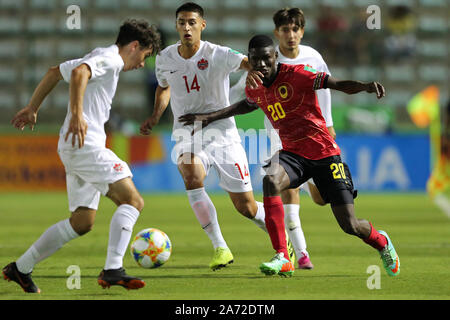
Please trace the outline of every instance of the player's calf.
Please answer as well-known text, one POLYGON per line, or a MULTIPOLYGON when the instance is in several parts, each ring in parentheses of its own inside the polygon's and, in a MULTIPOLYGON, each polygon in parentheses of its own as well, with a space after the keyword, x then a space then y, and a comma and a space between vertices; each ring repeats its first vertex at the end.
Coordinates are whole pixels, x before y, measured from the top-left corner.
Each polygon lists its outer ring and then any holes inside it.
POLYGON ((142 197, 136 188, 131 178, 129 177, 115 182, 109 185, 109 189, 106 195, 109 198, 119 207, 121 205, 129 205, 135 207, 140 213, 144 207, 144 201, 142 197))
POLYGON ((254 199, 253 194, 250 190, 250 192, 236 193, 229 193, 234 206, 239 213, 245 217, 251 219, 255 218, 256 215, 258 211, 258 206, 255 200, 254 199))
POLYGON ((364 239, 368 237, 370 233, 370 225, 367 221, 356 218, 354 212, 353 208, 353 204, 332 205, 332 203, 331 207, 337 221, 342 230, 346 233, 352 235, 359 237, 359 238, 364 239))

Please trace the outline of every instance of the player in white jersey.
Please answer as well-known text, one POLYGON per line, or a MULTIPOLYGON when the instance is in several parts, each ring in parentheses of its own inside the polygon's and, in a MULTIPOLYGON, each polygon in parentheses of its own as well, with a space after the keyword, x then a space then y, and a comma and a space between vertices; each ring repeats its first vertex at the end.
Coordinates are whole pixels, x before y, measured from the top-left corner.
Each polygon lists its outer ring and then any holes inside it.
MULTIPOLYGON (((322 72, 330 73, 326 64, 319 52, 311 47, 300 44, 302 38, 304 33, 305 19, 302 11, 297 8, 286 8, 278 11, 274 14, 273 19, 275 26, 274 34, 280 44, 276 48, 278 55, 277 61, 281 63, 294 65, 301 64, 311 66, 316 70, 322 72)), ((282 198, 284 206, 286 229, 295 251, 298 261, 298 265, 300 269, 312 269, 313 265, 310 260, 309 255, 306 249, 306 240, 301 225, 299 215, 300 204, 299 193, 299 189, 305 190, 318 205, 326 205, 323 200, 312 179, 306 182, 296 189, 289 189, 282 192, 282 198)), ((322 89, 316 91, 317 98, 328 129, 334 139, 336 136, 333 126, 331 110, 331 98, 330 89, 322 89)), ((232 104, 245 98, 246 74, 246 72, 230 90, 230 99, 232 104)), ((271 142, 271 150, 275 153, 282 149, 281 140, 266 116, 264 123, 271 142)))
POLYGON ((18 283, 25 292, 39 293, 40 289, 32 282, 31 273, 35 265, 55 252, 66 243, 90 231, 93 226, 101 194, 107 196, 118 206, 111 220, 107 253, 105 265, 98 278, 98 284, 104 288, 113 285, 119 285, 129 289, 138 289, 144 286, 145 282, 138 278, 126 274, 123 268, 123 257, 131 237, 133 227, 144 205, 144 201, 132 181, 132 174, 127 164, 106 147, 106 135, 103 126, 108 119, 120 72, 137 69, 144 66, 144 60, 152 54, 159 52, 160 36, 156 29, 143 20, 128 20, 121 27, 115 44, 105 48, 97 48, 82 58, 68 61, 54 67, 50 68, 35 90, 28 105, 16 114, 11 122, 17 128, 23 130, 25 126, 34 127, 39 109, 43 101, 61 79, 68 82, 70 95, 67 115, 60 131, 58 152, 65 168, 70 217, 55 224, 45 231, 18 260, 7 265, 3 270, 4 278, 18 283))
POLYGON ((192 135, 193 126, 186 127, 177 120, 180 116, 188 113, 209 112, 219 110, 229 105, 229 74, 239 69, 250 70, 247 57, 231 49, 201 40, 201 34, 207 25, 203 17, 203 8, 194 3, 185 3, 176 10, 176 28, 180 37, 179 42, 164 49, 156 58, 156 73, 158 84, 153 114, 141 126, 141 133, 147 135, 158 122, 170 100, 172 110, 174 115, 173 138, 176 142, 172 155, 183 178, 189 201, 198 221, 212 242, 215 252, 209 267, 214 270, 224 267, 233 261, 233 256, 224 239, 218 223, 216 210, 204 187, 204 180, 211 168, 215 168, 220 180, 220 185, 229 195, 236 209, 266 232, 264 208, 262 203, 256 202, 253 195, 246 154, 240 142, 240 138, 233 118, 218 121, 205 130, 200 130, 192 135))

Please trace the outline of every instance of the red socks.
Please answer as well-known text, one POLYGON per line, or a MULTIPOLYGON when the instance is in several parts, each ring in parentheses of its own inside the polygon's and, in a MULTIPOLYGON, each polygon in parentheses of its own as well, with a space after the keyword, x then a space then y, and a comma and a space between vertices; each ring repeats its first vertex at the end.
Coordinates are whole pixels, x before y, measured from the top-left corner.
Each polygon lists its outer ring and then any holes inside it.
MULTIPOLYGON (((289 259, 289 255, 287 251, 287 246, 285 230, 283 203, 280 196, 263 197, 265 213, 265 222, 273 247, 276 252, 283 252, 286 259, 289 259)), ((379 251, 385 247, 387 243, 386 237, 382 235, 374 228, 370 222, 369 222, 371 229, 369 237, 363 240, 363 241, 379 251)))
POLYGON ((369 237, 365 239, 363 239, 363 241, 379 251, 383 249, 387 243, 387 239, 376 230, 375 229, 370 222, 369 223, 371 227, 371 231, 369 237))
POLYGON ((272 244, 272 245, 276 252, 283 252, 286 259, 289 259, 289 255, 287 251, 286 235, 285 233, 284 214, 283 203, 280 196, 275 196, 271 197, 265 197, 263 198, 265 213, 265 222, 272 244))

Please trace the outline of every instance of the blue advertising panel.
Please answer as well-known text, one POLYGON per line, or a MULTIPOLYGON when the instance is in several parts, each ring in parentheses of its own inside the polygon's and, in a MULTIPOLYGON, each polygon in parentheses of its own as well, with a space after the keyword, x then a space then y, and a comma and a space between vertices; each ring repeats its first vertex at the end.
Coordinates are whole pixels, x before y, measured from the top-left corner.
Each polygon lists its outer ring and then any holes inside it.
MULTIPOLYGON (((427 180, 430 174, 430 144, 428 135, 353 135, 339 134, 337 140, 342 152, 342 158, 349 165, 356 188, 361 191, 425 191, 427 180)), ((166 156, 163 161, 143 163, 132 165, 132 169, 136 186, 142 192, 184 192, 184 184, 178 171, 172 151, 174 144, 169 133, 160 137, 163 142, 166 156)), ((254 190, 258 192, 262 191, 262 179, 264 175, 262 167, 270 152, 270 145, 264 130, 247 132, 245 134, 241 133, 242 143, 247 153, 251 177, 254 190)), ((221 191, 219 184, 217 173, 212 169, 205 181, 206 188, 210 191, 221 191)))
POLYGON ((430 174, 430 144, 428 135, 339 135, 337 141, 341 148, 343 160, 349 165, 355 185, 359 190, 376 191, 425 191, 427 180, 430 174))

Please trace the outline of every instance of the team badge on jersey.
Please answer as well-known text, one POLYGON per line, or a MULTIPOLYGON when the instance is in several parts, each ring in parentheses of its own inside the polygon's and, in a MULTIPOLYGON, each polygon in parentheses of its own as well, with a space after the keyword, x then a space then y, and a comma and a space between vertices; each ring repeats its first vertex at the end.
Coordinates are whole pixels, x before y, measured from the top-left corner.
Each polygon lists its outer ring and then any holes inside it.
POLYGON ((199 62, 198 60, 198 64, 197 64, 199 69, 202 70, 206 70, 204 69, 208 68, 209 63, 208 62, 206 59, 202 58, 199 62))
POLYGON ((275 95, 278 101, 283 102, 289 101, 291 98, 293 94, 293 89, 292 85, 286 82, 284 82, 277 86, 275 90, 275 95))
POLYGON ((123 168, 122 164, 118 163, 116 163, 115 165, 114 163, 113 169, 117 172, 122 172, 124 168, 123 168))

